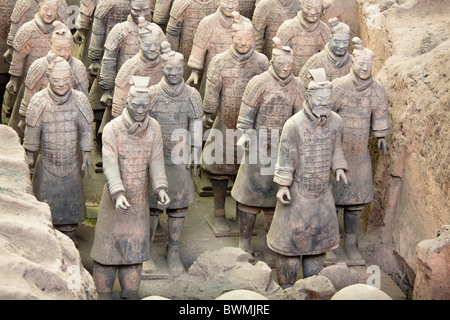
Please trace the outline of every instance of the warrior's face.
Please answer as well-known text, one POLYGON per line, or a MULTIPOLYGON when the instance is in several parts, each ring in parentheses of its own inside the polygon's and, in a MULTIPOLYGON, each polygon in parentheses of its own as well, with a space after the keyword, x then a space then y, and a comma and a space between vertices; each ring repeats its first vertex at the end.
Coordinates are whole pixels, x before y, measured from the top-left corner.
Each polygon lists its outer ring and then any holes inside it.
POLYGON ((151 18, 150 5, 149 1, 137 0, 135 0, 130 2, 130 13, 135 23, 137 24, 139 23, 138 19, 143 16, 148 22, 151 18))
POLYGON ((128 99, 127 108, 129 114, 134 121, 139 122, 143 122, 145 119, 150 109, 150 98, 148 94, 144 94, 136 93, 136 94, 132 96, 128 99))
POLYGON ((52 40, 51 51, 54 53, 58 56, 66 60, 66 61, 71 57, 73 46, 73 42, 70 38, 71 42, 64 39, 54 39, 52 40))
POLYGON ((177 59, 172 59, 165 61, 163 64, 163 74, 170 84, 175 85, 181 82, 183 78, 184 65, 184 61, 177 59))
POLYGON ((237 31, 233 34, 232 41, 235 50, 242 54, 246 53, 252 48, 254 39, 253 38, 253 31, 251 30, 244 30, 240 31, 237 31))
POLYGON ((310 23, 315 23, 319 18, 322 11, 322 0, 300 0, 300 5, 302 13, 304 19, 310 23))
POLYGON ((350 34, 342 33, 337 33, 330 37, 329 44, 330 48, 334 53, 337 56, 344 56, 347 52, 350 38, 350 34))
POLYGON ((291 55, 279 55, 281 56, 276 56, 272 58, 272 65, 276 73, 281 79, 285 79, 290 76, 291 72, 292 72, 293 60, 293 56, 291 55))
POLYGON ((39 4, 39 14, 42 19, 45 23, 49 24, 56 20, 58 13, 58 0, 41 0, 39 4))
POLYGON ((62 96, 68 92, 71 87, 72 73, 70 69, 71 68, 68 68, 64 70, 59 69, 50 71, 48 75, 50 87, 52 91, 56 94, 60 96, 62 96))
POLYGON ((224 15, 228 17, 232 17, 232 12, 237 11, 238 11, 239 1, 240 0, 220 0, 220 2, 219 6, 224 15))
POLYGON ((153 60, 157 58, 160 53, 161 46, 160 39, 156 36, 151 35, 147 35, 142 38, 141 39, 140 47, 145 56, 150 60, 153 60))
POLYGON ((352 67, 355 73, 361 80, 365 80, 369 78, 371 76, 372 72, 373 59, 372 58, 369 54, 361 54, 359 55, 353 59, 353 63, 352 67))
POLYGON ((314 115, 318 117, 318 118, 323 117, 325 118, 329 116, 331 110, 330 106, 331 93, 331 89, 327 89, 322 89, 309 90, 306 95, 306 99, 307 99, 314 115))

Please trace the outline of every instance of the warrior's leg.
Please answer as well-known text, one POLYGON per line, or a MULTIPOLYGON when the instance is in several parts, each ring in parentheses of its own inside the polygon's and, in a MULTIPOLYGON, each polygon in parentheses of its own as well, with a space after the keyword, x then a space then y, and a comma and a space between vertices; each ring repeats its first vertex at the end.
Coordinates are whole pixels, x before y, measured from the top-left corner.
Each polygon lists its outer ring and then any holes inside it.
POLYGON ((251 239, 257 215, 260 211, 260 208, 252 207, 244 205, 240 203, 237 203, 237 209, 239 217, 239 248, 246 252, 250 254, 254 254, 254 249, 250 246, 251 239))
POLYGON ((223 180, 216 179, 212 177, 210 179, 211 181, 214 199, 214 210, 215 224, 219 231, 226 232, 230 230, 230 225, 229 227, 227 220, 226 222, 225 205, 226 195, 228 183, 228 179, 223 180))
POLYGON ((264 221, 265 239, 264 256, 267 263, 274 260, 275 259, 274 254, 274 252, 268 247, 267 240, 267 235, 270 229, 273 220, 275 208, 264 208, 264 221))
POLYGON ((68 225, 55 225, 55 229, 56 229, 64 234, 70 238, 74 243, 77 248, 78 248, 78 241, 75 234, 78 226, 78 224, 70 224, 68 225))
POLYGON ((97 291, 99 295, 100 299, 111 299, 112 297, 111 295, 115 280, 117 268, 117 266, 104 265, 94 261, 93 266, 93 277, 97 291))
POLYGON ((315 255, 306 255, 302 256, 302 264, 303 278, 312 277, 310 276, 317 275, 323 268, 325 257, 325 253, 321 254, 315 255))
POLYGON ((345 234, 344 241, 344 248, 347 255, 351 260, 361 260, 363 259, 357 248, 357 229, 362 209, 362 206, 356 207, 349 207, 344 209, 344 228, 345 234))
POLYGON ((118 271, 119 280, 122 290, 121 298, 131 300, 139 300, 138 292, 141 280, 142 270, 142 264, 132 264, 134 265, 119 266, 118 271))
POLYGON ((276 265, 278 284, 283 287, 292 286, 296 281, 301 261, 301 256, 286 256, 278 254, 277 258, 276 265))
POLYGON ((153 239, 159 222, 159 215, 164 211, 157 209, 150 208, 150 233, 149 238, 150 236, 149 249, 149 258, 148 260, 144 262, 144 269, 151 272, 156 270, 157 268, 152 256, 153 239))
POLYGON ((184 266, 181 260, 180 255, 179 249, 180 245, 180 240, 183 226, 185 221, 185 217, 188 211, 188 208, 183 208, 181 209, 168 209, 167 212, 169 216, 168 219, 169 243, 167 249, 167 261, 170 272, 177 275, 182 274, 185 270, 184 266))

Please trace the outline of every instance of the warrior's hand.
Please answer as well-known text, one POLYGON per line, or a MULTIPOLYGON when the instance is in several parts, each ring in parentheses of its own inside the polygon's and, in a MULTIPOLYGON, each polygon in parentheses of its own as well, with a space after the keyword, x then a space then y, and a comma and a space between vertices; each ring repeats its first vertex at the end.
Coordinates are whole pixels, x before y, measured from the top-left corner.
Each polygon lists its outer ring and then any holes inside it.
POLYGON ((12 47, 9 47, 7 51, 5 52, 4 56, 4 60, 7 64, 11 64, 12 61, 13 51, 12 47))
POLYGON ((290 204, 291 202, 291 197, 290 192, 288 187, 280 187, 277 193, 277 197, 276 195, 278 202, 279 202, 283 204, 290 204))
POLYGON ((34 164, 34 153, 29 151, 26 151, 26 160, 29 166, 33 166, 34 164))
POLYGON ((9 82, 8 82, 6 86, 6 90, 7 90, 9 94, 14 95, 17 93, 18 85, 18 79, 16 77, 12 76, 11 77, 11 78, 9 82))
POLYGON ((117 197, 115 207, 116 212, 120 214, 126 215, 128 211, 131 206, 128 202, 124 194, 122 193, 120 193, 117 197))
POLYGON ((193 82, 195 86, 196 85, 198 84, 199 76, 199 71, 195 69, 193 69, 189 77, 186 82, 186 84, 190 85, 193 82))
POLYGON ((378 147, 381 151, 384 157, 387 153, 387 148, 386 139, 384 138, 378 138, 377 141, 378 147))
POLYGON ((81 168, 84 173, 86 171, 86 167, 88 170, 88 174, 89 178, 91 178, 92 172, 92 166, 91 153, 89 152, 84 152, 82 168, 81 168))
POLYGON ((75 43, 81 45, 83 43, 84 39, 84 37, 83 30, 77 30, 73 36, 73 39, 75 43))
POLYGON ((244 132, 237 142, 237 147, 241 149, 241 150, 248 151, 249 149, 248 145, 250 140, 248 134, 244 132))
POLYGON ((100 65, 99 61, 95 60, 92 60, 92 62, 88 69, 90 74, 94 77, 97 77, 100 67, 100 65))
POLYGON ((170 203, 170 199, 165 190, 163 189, 162 189, 158 191, 158 199, 159 197, 158 203, 157 201, 158 206, 166 208, 168 207, 170 203))
POLYGON ((212 115, 210 114, 205 113, 203 117, 202 124, 203 122, 203 127, 206 129, 210 129, 212 126, 214 122, 211 118, 212 115))
POLYGON ((337 169, 336 172, 336 179, 338 182, 342 180, 345 184, 349 184, 347 183, 347 179, 345 173, 343 169, 337 169))
POLYGON ((108 107, 112 106, 112 102, 113 98, 111 94, 111 90, 105 90, 101 97, 100 102, 103 106, 108 107))

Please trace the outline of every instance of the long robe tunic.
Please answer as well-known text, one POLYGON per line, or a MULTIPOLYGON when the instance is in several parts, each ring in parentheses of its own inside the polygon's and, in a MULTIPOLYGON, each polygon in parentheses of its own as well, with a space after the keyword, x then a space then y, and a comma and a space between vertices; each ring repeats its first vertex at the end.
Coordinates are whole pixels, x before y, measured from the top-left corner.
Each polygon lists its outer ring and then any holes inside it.
POLYGON ((384 89, 380 83, 370 78, 365 81, 358 80, 352 69, 351 72, 346 76, 333 81, 332 102, 333 109, 341 116, 344 121, 343 149, 349 166, 349 172, 347 176, 348 185, 343 185, 333 181, 333 189, 336 205, 342 206, 351 205, 365 205, 373 200, 373 189, 372 166, 368 145, 369 135, 379 138, 386 137, 390 132, 390 121, 388 113, 388 103, 387 96, 384 89))
POLYGON ((203 104, 203 108, 205 113, 213 114, 217 113, 211 132, 204 148, 204 161, 206 155, 206 160, 202 164, 202 168, 214 175, 236 175, 238 171, 239 165, 237 159, 237 150, 234 139, 227 139, 227 132, 232 133, 236 128, 239 112, 245 88, 249 81, 255 76, 262 73, 268 69, 269 65, 267 57, 262 54, 252 50, 245 54, 238 54, 231 45, 227 51, 214 57, 211 63, 207 77, 207 84, 203 104), (209 159, 209 147, 211 143, 215 143, 217 158, 209 159), (213 135, 217 140, 211 142, 213 135), (221 135, 216 137, 220 131, 221 135), (222 151, 222 157, 219 156, 222 151))
POLYGON ((106 265, 126 265, 143 263, 149 258, 150 236, 149 187, 149 181, 155 196, 161 188, 167 190, 168 186, 164 166, 162 137, 160 127, 156 120, 148 116, 135 133, 129 131, 134 124, 126 108, 122 115, 114 119, 105 126, 102 138, 103 146, 102 151, 104 172, 106 181, 101 200, 91 256, 96 262, 106 265), (126 214, 117 213, 115 209, 115 201, 118 193, 123 193, 131 206, 126 214))
POLYGON ((259 141, 252 141, 257 147, 256 159, 251 159, 250 151, 246 151, 240 165, 239 170, 231 194, 236 201, 249 206, 274 208, 276 204, 276 195, 278 188, 273 179, 275 165, 278 155, 278 144, 284 123, 293 115, 299 111, 303 106, 305 90, 298 78, 291 76, 286 79, 279 78, 271 66, 270 69, 262 74, 254 77, 247 86, 243 98, 237 124, 237 128, 244 131, 250 129, 255 129, 257 135, 252 138, 259 141), (262 134, 267 134, 267 140, 263 139, 262 134), (277 141, 271 141, 273 133, 277 141))
POLYGON ((332 111, 328 118, 328 123, 322 126, 318 124, 306 101, 303 109, 285 122, 281 138, 278 159, 275 171, 274 180, 278 185, 289 188, 291 199, 289 204, 277 203, 272 224, 267 236, 267 242, 270 249, 282 255, 289 256, 312 255, 320 254, 337 248, 340 242, 338 221, 331 189, 331 169, 334 173, 338 169, 348 169, 341 145, 343 130, 343 120, 332 111))
POLYGON ((93 114, 86 96, 82 93, 71 89, 67 96, 68 100, 56 101, 48 88, 44 89, 33 96, 27 111, 24 148, 31 152, 37 152, 41 143, 41 152, 36 163, 36 169, 33 179, 33 188, 36 198, 40 201, 48 203, 52 212, 52 220, 54 225, 62 225, 77 224, 83 221, 86 215, 86 210, 83 189, 83 178, 81 172, 79 157, 79 150, 90 153, 94 148, 94 141, 92 128, 93 114))

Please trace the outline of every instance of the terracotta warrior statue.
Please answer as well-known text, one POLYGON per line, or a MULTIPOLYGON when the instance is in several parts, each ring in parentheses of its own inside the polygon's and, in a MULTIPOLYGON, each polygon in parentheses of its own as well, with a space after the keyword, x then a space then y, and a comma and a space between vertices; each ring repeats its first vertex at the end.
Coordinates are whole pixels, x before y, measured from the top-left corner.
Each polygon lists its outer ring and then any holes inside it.
POLYGON ((337 209, 344 207, 345 251, 350 260, 364 262, 357 248, 356 233, 361 212, 367 204, 373 200, 373 187, 371 158, 369 153, 368 144, 369 135, 377 137, 378 145, 384 155, 387 151, 386 146, 386 137, 390 132, 390 121, 388 113, 388 99, 383 86, 372 78, 372 66, 374 54, 370 49, 364 48, 361 40, 357 37, 352 39, 354 48, 353 55, 353 64, 349 74, 333 81, 332 105, 334 110, 345 120, 345 132, 343 138, 343 149, 349 165, 348 178, 348 185, 344 186, 334 183, 333 190, 337 209))
POLYGON ((80 0, 79 13, 75 21, 75 27, 76 31, 73 36, 74 42, 79 45, 78 57, 85 65, 87 69, 90 65, 91 61, 89 58, 89 48, 92 35, 92 29, 94 16, 94 12, 97 6, 98 0, 80 0))
POLYGON ((309 82, 303 109, 286 121, 281 135, 278 159, 275 169, 274 180, 279 186, 277 194, 277 203, 272 224, 267 237, 269 247, 278 254, 276 263, 278 281, 280 286, 294 285, 302 260, 303 278, 309 277, 317 274, 323 267, 326 252, 337 248, 340 242, 338 221, 335 211, 334 202, 330 181, 332 173, 336 176, 337 181, 346 183, 346 174, 347 166, 341 144, 343 132, 343 120, 330 109, 331 82, 327 80, 323 69, 310 70, 314 74, 313 81, 309 82))
MULTIPOLYGON (((237 128, 244 133, 237 146, 245 149, 245 144, 257 146, 256 159, 252 161, 248 147, 245 153, 245 160, 241 161, 239 169, 231 194, 237 203, 237 209, 239 216, 240 229, 239 234, 239 247, 245 251, 254 254, 254 249, 249 245, 257 216, 263 210, 265 215, 264 224, 266 235, 270 227, 277 201, 276 196, 278 188, 273 178, 278 151, 279 138, 285 121, 302 109, 305 96, 305 89, 300 80, 292 75, 293 53, 291 47, 282 47, 279 39, 275 37, 273 41, 273 53, 269 70, 252 78, 248 84, 245 90, 237 122, 237 128), (248 137, 252 137, 254 141, 250 142, 248 137)), ((270 254, 270 250, 265 250, 265 254, 270 254)))
POLYGON ((114 92, 112 106, 112 117, 117 117, 121 115, 127 104, 128 93, 131 87, 130 80, 132 76, 141 76, 150 77, 149 86, 157 84, 163 77, 163 70, 162 66, 161 53, 165 53, 170 51, 170 45, 165 39, 164 35, 160 32, 159 27, 154 28, 154 24, 149 23, 142 17, 140 17, 139 44, 140 48, 139 52, 123 64, 118 73, 115 82, 114 92))
POLYGON ((94 78, 89 94, 89 99, 94 112, 95 121, 97 125, 96 131, 100 131, 100 125, 106 108, 101 102, 103 92, 99 85, 99 73, 104 51, 104 46, 109 33, 116 24, 126 21, 130 13, 130 4, 131 0, 98 0, 94 15, 91 38, 89 48, 88 58, 92 61, 88 68, 89 74, 94 78))
POLYGON ((348 53, 348 48, 350 40, 350 28, 346 24, 339 22, 337 18, 333 18, 328 21, 330 26, 331 33, 329 41, 325 46, 325 49, 309 58, 300 71, 299 77, 306 86, 308 85, 311 78, 309 70, 312 69, 324 68, 327 74, 327 78, 330 82, 337 78, 343 77, 349 73, 352 65, 352 56, 348 53))
POLYGON ((253 28, 252 24, 238 13, 233 11, 234 21, 232 28, 232 44, 227 51, 215 56, 209 65, 203 107, 205 113, 204 118, 204 127, 213 129, 210 134, 203 150, 203 159, 202 168, 208 172, 211 180, 214 198, 214 211, 215 223, 218 230, 226 232, 231 229, 226 220, 225 207, 225 202, 228 180, 235 177, 239 167, 236 147, 233 135, 229 140, 226 133, 235 132, 243 94, 247 84, 253 77, 266 71, 269 67, 269 62, 266 56, 255 51, 253 45, 254 41, 253 28), (215 156, 209 149, 216 145, 215 156), (212 121, 212 114, 217 114, 216 119, 212 121))
POLYGON ((307 60, 313 55, 325 49, 325 44, 329 41, 330 33, 329 27, 319 19, 321 15, 322 11, 323 0, 298 0, 300 5, 300 10, 297 15, 297 16, 282 23, 277 32, 277 36, 281 39, 282 44, 289 46, 293 49, 295 58, 294 63, 293 72, 297 75, 307 60))
POLYGON ((263 52, 270 60, 272 52, 272 40, 275 36, 281 24, 285 21, 293 18, 295 18, 300 9, 298 0, 262 0, 257 3, 252 19, 255 30, 255 49, 259 52, 263 52))
POLYGON ((121 297, 125 299, 138 299, 138 293, 142 271, 142 265, 149 257, 150 222, 149 203, 149 193, 158 198, 160 207, 166 207, 171 202, 167 194, 168 185, 165 172, 163 148, 161 129, 157 121, 149 116, 150 100, 148 85, 149 79, 144 77, 132 77, 133 85, 130 90, 127 107, 120 116, 114 119, 106 125, 102 136, 103 144, 103 166, 106 182, 101 199, 91 256, 94 261, 93 275, 97 290, 101 298, 110 299, 117 271, 122 291, 121 297))
MULTIPOLYGON (((200 92, 203 98, 206 82, 206 78, 209 64, 214 56, 229 49, 232 42, 232 31, 233 17, 232 13, 237 10, 239 4, 239 0, 219 0, 219 7, 216 12, 202 19, 196 31, 191 52, 189 56, 188 65, 192 70, 191 74, 186 82, 188 84, 193 83, 197 85, 201 77, 202 82, 200 86, 200 92), (202 69, 205 76, 201 76, 202 69)), ((251 21, 243 17, 240 19, 251 21)))
MULTIPOLYGON (((169 270, 173 274, 180 274, 185 271, 179 252, 181 234, 188 208, 195 200, 195 191, 189 158, 189 154, 193 155, 191 159, 197 155, 202 145, 202 119, 203 113, 201 96, 196 89, 185 84, 183 77, 183 68, 185 63, 183 55, 177 52, 172 51, 162 55, 163 70, 164 76, 158 84, 151 87, 150 92, 151 99, 150 106, 150 116, 159 122, 161 128, 164 148, 164 157, 166 173, 169 184, 169 190, 168 194, 171 202, 166 211, 168 218, 168 229, 169 241, 167 249, 167 261, 169 270)), ((151 241, 159 221, 159 217, 163 212, 154 199, 150 197, 150 211, 151 241)))
POLYGON ((51 208, 53 226, 76 242, 75 233, 78 224, 83 221, 86 215, 85 199, 83 189, 83 178, 82 171, 88 171, 89 177, 91 173, 91 152, 94 148, 94 142, 92 126, 93 114, 86 95, 81 92, 72 89, 73 75, 70 65, 66 60, 53 54, 48 57, 48 67, 47 71, 48 87, 40 91, 33 96, 27 109, 25 135, 23 146, 26 151, 27 160, 30 166, 34 165, 34 154, 40 150, 40 154, 37 160, 32 183, 35 196, 39 201, 46 202, 51 208), (82 153, 82 164, 80 164, 80 149, 82 153))
MULTIPOLYGON (((172 7, 166 29, 167 38, 171 46, 172 50, 182 53, 186 61, 188 61, 191 53, 195 33, 200 22, 203 18, 214 13, 217 9, 217 0, 175 0, 172 7)), ((192 70, 186 65, 184 68, 184 79, 187 80, 192 70)))
POLYGON ((31 99, 38 91, 45 89, 48 85, 48 79, 46 75, 50 58, 55 54, 69 62, 73 75, 73 81, 72 88, 88 96, 88 89, 89 83, 85 66, 81 61, 72 56, 73 42, 72 35, 70 29, 59 21, 55 21, 53 24, 55 29, 51 41, 51 49, 48 55, 37 60, 31 65, 27 76, 24 83, 25 89, 23 99, 22 99, 19 111, 20 117, 19 127, 22 132, 25 128, 25 119, 27 111, 31 99))
POLYGON ((31 65, 34 61, 47 55, 51 45, 51 40, 54 29, 53 23, 57 17, 59 0, 41 0, 39 3, 39 12, 35 14, 34 19, 23 24, 18 31, 14 39, 12 60, 9 71, 11 78, 6 88, 10 95, 17 95, 17 96, 11 116, 15 120, 9 122, 9 126, 18 132, 20 138, 23 138, 23 132, 19 131, 18 124, 20 119, 18 115, 19 110, 24 91, 24 87, 20 78, 26 76, 31 65))
MULTIPOLYGON (((27 22, 33 20, 36 14, 40 11, 39 9, 41 5, 42 0, 18 0, 15 5, 13 12, 11 16, 11 24, 9 32, 8 37, 7 43, 9 48, 4 56, 5 60, 11 63, 12 59, 13 51, 13 46, 16 35, 21 26, 27 22)), ((67 4, 65 0, 59 0, 58 3, 56 20, 66 24, 68 19, 68 8, 67 4)), ((49 11, 45 13, 48 17, 53 16, 53 12, 49 11)), ((48 7, 47 10, 51 10, 53 8, 48 7)), ((55 20, 50 18, 47 20, 55 20)))

